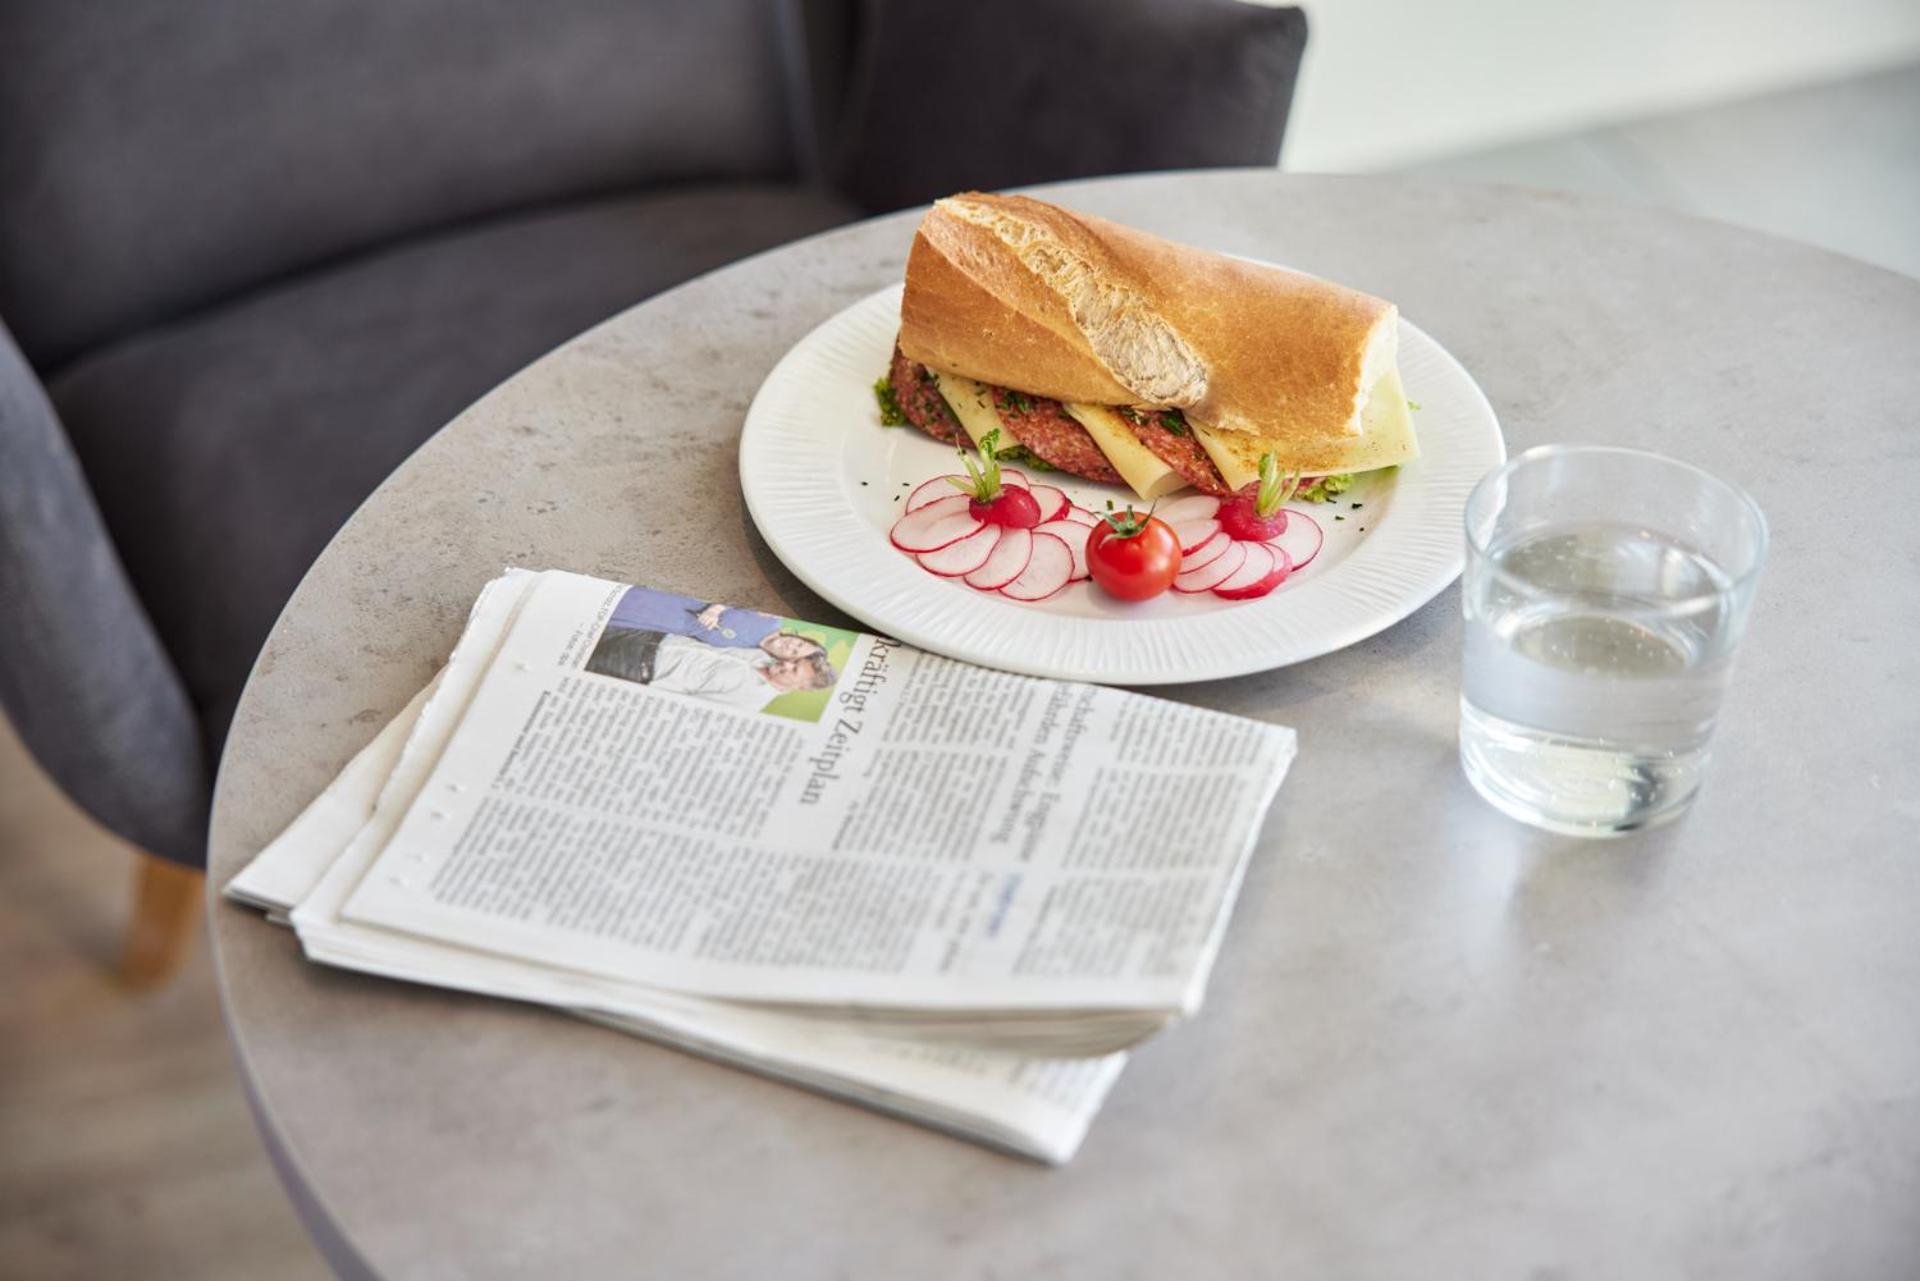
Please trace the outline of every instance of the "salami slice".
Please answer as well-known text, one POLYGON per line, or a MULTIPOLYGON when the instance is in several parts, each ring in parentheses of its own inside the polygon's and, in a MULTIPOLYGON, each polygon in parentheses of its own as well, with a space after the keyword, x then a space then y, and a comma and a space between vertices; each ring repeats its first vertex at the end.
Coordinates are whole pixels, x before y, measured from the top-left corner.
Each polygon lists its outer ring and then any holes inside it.
POLYGON ((1123 409, 1120 413, 1141 443, 1196 489, 1206 494, 1222 497, 1230 492, 1217 467, 1193 435, 1184 418, 1177 413, 1123 409))
POLYGON ((936 440, 958 447, 970 447, 971 441, 940 393, 931 373, 925 366, 909 360, 896 345, 889 373, 890 386, 902 412, 911 424, 936 440))
POLYGON ((1059 402, 997 387, 993 389, 994 406, 1006 431, 1027 451, 1061 472, 1092 481, 1118 483, 1121 478, 1085 428, 1067 414, 1059 402))

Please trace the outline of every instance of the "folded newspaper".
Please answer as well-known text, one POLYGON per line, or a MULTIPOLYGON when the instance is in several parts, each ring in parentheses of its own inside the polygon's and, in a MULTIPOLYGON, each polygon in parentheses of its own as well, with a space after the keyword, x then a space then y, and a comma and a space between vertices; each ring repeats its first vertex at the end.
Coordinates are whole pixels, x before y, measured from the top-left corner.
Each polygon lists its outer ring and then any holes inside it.
POLYGON ((292 925, 310 960, 404 980, 534 1002, 1051 1162, 1070 1159, 1134 1043, 1198 1009, 1259 826, 1295 752, 1292 730, 1112 689, 1021 677, 947 660, 889 640, 562 572, 512 571, 485 587, 448 665, 224 891, 292 925))

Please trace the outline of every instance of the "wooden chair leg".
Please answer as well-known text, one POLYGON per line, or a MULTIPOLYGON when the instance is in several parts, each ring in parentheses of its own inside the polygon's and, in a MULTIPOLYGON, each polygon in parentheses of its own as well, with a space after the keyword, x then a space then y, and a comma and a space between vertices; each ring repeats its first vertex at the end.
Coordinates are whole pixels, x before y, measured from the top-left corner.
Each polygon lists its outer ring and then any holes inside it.
POLYGON ((203 895, 204 873, 144 853, 139 860, 135 898, 121 969, 122 980, 131 987, 145 989, 163 984, 178 968, 192 946, 203 895))

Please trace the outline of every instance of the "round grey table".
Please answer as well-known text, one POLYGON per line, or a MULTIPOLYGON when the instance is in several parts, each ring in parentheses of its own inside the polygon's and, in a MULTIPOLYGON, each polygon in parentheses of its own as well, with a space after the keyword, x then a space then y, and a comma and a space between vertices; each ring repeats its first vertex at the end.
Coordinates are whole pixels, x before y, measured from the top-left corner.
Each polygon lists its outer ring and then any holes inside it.
MULTIPOLYGON (((1203 1015, 1141 1049, 1072 1165, 1052 1170, 536 1009, 368 979, 304 964, 290 934, 225 904, 212 917, 227 1013, 263 1132, 308 1222, 342 1273, 396 1278, 593 1277, 1888 1277, 1920 1275, 1920 516, 1920 282, 1792 243, 1647 209, 1518 190, 1237 172, 1121 179, 1054 189, 1068 203, 1208 247, 1282 261, 1391 298, 1475 372, 1517 449, 1548 441, 1610 441, 1670 451, 1746 485, 1770 514, 1774 543, 1704 794, 1678 825, 1614 843, 1579 843, 1516 826, 1476 799, 1456 766, 1457 591, 1367 643, 1281 672, 1160 692, 1298 727, 1302 748, 1256 853, 1203 1015)), ((778 357, 820 320, 900 276, 914 213, 834 232, 724 269, 622 314, 536 363, 451 423, 373 495, 311 571, 274 631, 243 699, 221 766, 212 832, 213 883, 224 883, 434 671, 480 585, 505 564, 566 568, 834 621, 755 536, 738 497, 734 447, 747 400, 778 357)))

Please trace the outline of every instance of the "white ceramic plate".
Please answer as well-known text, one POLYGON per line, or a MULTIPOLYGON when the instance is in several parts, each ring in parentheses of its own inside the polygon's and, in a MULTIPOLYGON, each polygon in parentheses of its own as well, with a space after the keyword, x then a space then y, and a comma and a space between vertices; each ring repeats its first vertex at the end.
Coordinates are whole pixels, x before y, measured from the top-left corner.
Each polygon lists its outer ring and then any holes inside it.
MULTIPOLYGON (((753 521, 781 561, 818 594, 880 633, 965 661, 1046 677, 1124 684, 1173 683, 1227 677, 1284 666, 1329 653, 1384 630, 1426 603, 1459 574, 1463 561, 1462 509, 1472 484, 1506 457, 1496 416, 1474 380, 1436 341, 1403 319, 1399 332, 1400 366, 1421 444, 1421 459, 1390 473, 1365 475, 1337 504, 1303 505, 1324 527, 1327 542, 1315 560, 1263 599, 1235 602, 1174 592, 1138 605, 1114 601, 1090 582, 1075 583, 1043 602, 1023 603, 934 576, 888 542, 910 489, 931 477, 960 470, 954 451, 910 427, 882 428, 872 386, 888 369, 897 328, 901 287, 896 285, 858 302, 822 324, 790 350, 765 380, 746 415, 740 449, 741 484, 753 521)), ((1030 479, 1057 485, 1090 510, 1132 497, 1119 488, 1029 471, 1030 479)))

